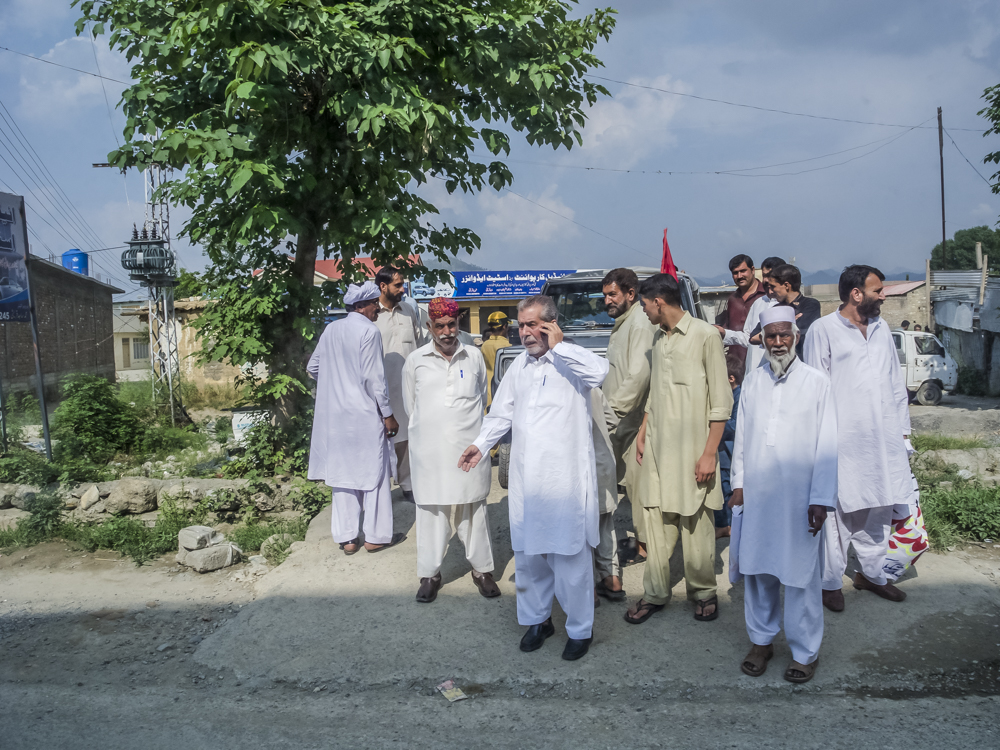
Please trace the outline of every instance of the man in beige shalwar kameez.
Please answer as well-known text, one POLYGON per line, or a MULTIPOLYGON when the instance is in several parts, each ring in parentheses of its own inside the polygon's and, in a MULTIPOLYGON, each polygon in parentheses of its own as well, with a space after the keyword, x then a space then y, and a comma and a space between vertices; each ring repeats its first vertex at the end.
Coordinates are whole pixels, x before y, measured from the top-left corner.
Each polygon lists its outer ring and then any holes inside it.
POLYGON ((704 621, 718 617, 718 602, 716 597, 714 511, 722 508, 723 500, 716 455, 733 402, 722 344, 715 327, 693 317, 681 307, 680 286, 674 277, 660 273, 641 282, 639 295, 650 322, 659 326, 653 344, 650 392, 644 421, 637 439, 637 459, 641 461, 642 497, 647 548, 643 598, 625 614, 627 622, 639 624, 664 607, 671 597, 669 561, 678 538, 682 539, 687 597, 696 604, 695 619, 704 621))
MULTIPOLYGON (((608 344, 607 353, 610 369, 602 390, 617 423, 612 430, 610 436, 616 462, 617 484, 624 484, 627 495, 632 502, 632 515, 638 550, 631 553, 645 557, 645 536, 642 530, 642 506, 639 500, 638 477, 640 466, 634 459, 636 438, 642 421, 649 388, 651 348, 655 330, 642 311, 638 295, 639 282, 635 272, 627 268, 615 268, 606 275, 602 283, 606 311, 615 321, 608 344)), ((614 601, 625 600, 618 571, 598 584, 598 593, 614 601)), ((617 494, 612 512, 617 507, 617 494)))

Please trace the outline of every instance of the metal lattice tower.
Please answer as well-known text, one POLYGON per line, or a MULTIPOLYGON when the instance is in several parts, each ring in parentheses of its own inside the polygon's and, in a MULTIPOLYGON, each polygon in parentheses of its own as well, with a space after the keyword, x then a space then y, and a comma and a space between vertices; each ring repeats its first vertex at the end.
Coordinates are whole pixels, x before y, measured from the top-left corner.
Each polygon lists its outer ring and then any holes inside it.
POLYGON ((176 423, 178 415, 183 413, 180 385, 179 360, 176 318, 174 306, 174 288, 177 284, 177 273, 175 256, 170 247, 169 207, 165 200, 157 197, 157 191, 165 181, 167 169, 159 165, 150 165, 144 172, 145 196, 145 217, 141 232, 134 226, 132 239, 126 242, 130 247, 122 254, 122 265, 130 274, 130 279, 137 281, 149 291, 149 322, 152 398, 155 405, 169 405, 172 423, 176 423))

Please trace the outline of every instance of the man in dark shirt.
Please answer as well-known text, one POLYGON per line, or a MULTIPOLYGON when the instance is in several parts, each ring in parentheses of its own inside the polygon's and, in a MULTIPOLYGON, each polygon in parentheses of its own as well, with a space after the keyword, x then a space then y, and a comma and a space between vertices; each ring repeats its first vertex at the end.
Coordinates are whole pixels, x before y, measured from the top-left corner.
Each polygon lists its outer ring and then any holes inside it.
MULTIPOLYGON (((756 279, 754 273, 754 261, 747 255, 741 254, 733 257, 728 263, 737 290, 727 298, 726 304, 716 317, 715 322, 718 328, 742 331, 750 306, 760 297, 764 295, 763 286, 756 279)), ((728 352, 743 363, 746 356, 746 349, 741 346, 731 345, 728 352)))
POLYGON ((799 341, 796 347, 798 358, 802 358, 802 348, 806 332, 811 324, 821 317, 821 307, 818 300, 803 296, 800 291, 801 285, 801 275, 798 268, 790 264, 782 264, 771 271, 771 296, 780 304, 789 304, 796 309, 796 324, 800 332, 799 341))

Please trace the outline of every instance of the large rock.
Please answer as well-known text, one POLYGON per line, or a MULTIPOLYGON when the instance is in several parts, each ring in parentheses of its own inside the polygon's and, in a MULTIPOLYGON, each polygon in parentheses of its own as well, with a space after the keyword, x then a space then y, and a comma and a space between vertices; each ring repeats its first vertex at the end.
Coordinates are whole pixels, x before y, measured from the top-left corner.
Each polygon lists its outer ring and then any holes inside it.
POLYGON ((35 488, 27 485, 18 485, 12 498, 11 503, 14 507, 25 511, 27 504, 34 500, 38 493, 35 488))
POLYGON ((105 507, 111 514, 141 514, 157 509, 157 486, 148 479, 136 478, 127 478, 117 482, 104 502, 105 507))
POLYGON ((87 511, 101 500, 101 496, 97 485, 91 485, 90 488, 85 491, 80 498, 79 506, 81 510, 87 511))
POLYGON ((200 573, 211 572, 237 563, 240 559, 240 550, 236 545, 229 543, 224 543, 189 551, 182 555, 178 554, 178 561, 200 573))
POLYGON ((206 526, 200 526, 196 525, 183 528, 178 533, 178 545, 179 551, 190 551, 205 548, 224 541, 224 537, 216 532, 213 528, 206 526))
POLYGON ((13 507, 13 503, 18 487, 16 484, 0 484, 0 510, 13 507))
POLYGON ((0 530, 13 528, 17 525, 18 521, 31 515, 28 511, 12 508, 0 510, 0 530))

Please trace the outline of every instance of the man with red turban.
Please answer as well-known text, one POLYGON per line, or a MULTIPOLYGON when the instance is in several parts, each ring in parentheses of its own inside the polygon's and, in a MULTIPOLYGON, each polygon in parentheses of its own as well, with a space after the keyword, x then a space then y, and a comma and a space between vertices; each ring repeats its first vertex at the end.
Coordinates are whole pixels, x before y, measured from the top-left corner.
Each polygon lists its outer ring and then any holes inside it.
POLYGON ((478 436, 486 404, 486 366, 479 349, 460 342, 458 327, 459 306, 454 300, 439 297, 430 300, 428 327, 432 341, 413 352, 406 359, 402 374, 404 407, 409 418, 411 479, 416 507, 417 571, 421 582, 415 599, 423 604, 433 602, 442 583, 440 571, 450 538, 456 531, 463 543, 474 583, 484 597, 493 598, 501 593, 491 575, 494 567, 486 502, 491 482, 490 462, 485 462, 474 471, 463 472, 453 458, 478 436))

